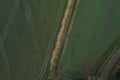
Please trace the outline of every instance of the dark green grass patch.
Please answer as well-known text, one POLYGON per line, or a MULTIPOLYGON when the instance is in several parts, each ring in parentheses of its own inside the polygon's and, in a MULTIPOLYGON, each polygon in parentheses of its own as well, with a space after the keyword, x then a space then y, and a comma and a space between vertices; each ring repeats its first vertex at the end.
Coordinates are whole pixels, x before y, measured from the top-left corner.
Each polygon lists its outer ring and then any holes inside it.
MULTIPOLYGON (((51 42, 52 43, 54 39, 54 35, 56 31, 59 26, 55 26, 58 22, 57 18, 58 18, 60 3, 64 0, 20 0, 16 9, 15 10, 14 14, 10 14, 13 15, 8 26, 8 29, 7 27, 5 31, 5 26, 8 23, 9 15, 11 12, 11 7, 12 9, 15 4, 13 3, 16 1, 9 2, 11 1, 7 1, 1 4, 0 2, 0 5, 4 11, 4 12, 1 11, 0 16, 2 16, 0 19, 0 35, 2 35, 5 52, 7 59, 7 63, 9 70, 5 70, 8 71, 9 75, 2 76, 4 74, 0 72, 0 80, 1 80, 6 77, 7 78, 7 80, 37 80, 39 77, 45 57, 48 53, 47 53, 51 46, 51 42), (5 8, 7 6, 5 5, 10 5, 9 7, 5 8), (7 76, 8 76, 9 76, 8 79, 7 76)), ((1 67, 5 67, 5 65, 3 63, 2 59, 0 59, 0 71, 4 69, 1 67)), ((0 46, 1 48, 1 44, 0 46)))
POLYGON ((16 4, 16 0, 10 0, 12 1, 6 0, 0 0, 0 34, 2 34, 3 30, 4 30, 6 25, 7 25, 10 18, 10 15, 12 15, 14 7, 16 4))
POLYGON ((120 25, 119 20, 120 22, 120 15, 119 17, 120 12, 119 7, 120 9, 120 4, 119 6, 120 1, 116 0, 92 0, 94 1, 86 0, 81 0, 79 5, 75 21, 73 27, 73 28, 69 37, 68 44, 66 51, 64 54, 62 61, 60 65, 63 69, 63 73, 65 71, 69 71, 69 73, 73 73, 78 76, 87 76, 91 74, 91 73, 94 69, 97 62, 101 57, 102 55, 112 44, 120 35, 120 25), (112 2, 115 1, 117 2, 112 2))
POLYGON ((3 56, 0 49, 0 75, 1 73, 0 78, 1 80, 5 80, 5 76, 7 75, 6 68, 6 64, 3 59, 3 56))

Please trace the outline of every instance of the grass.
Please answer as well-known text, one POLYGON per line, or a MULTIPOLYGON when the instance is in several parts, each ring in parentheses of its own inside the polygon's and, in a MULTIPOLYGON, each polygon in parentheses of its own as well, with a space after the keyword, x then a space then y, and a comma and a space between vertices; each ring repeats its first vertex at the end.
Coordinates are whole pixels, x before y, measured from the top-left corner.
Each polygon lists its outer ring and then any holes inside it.
POLYGON ((14 5, 15 1, 16 0, 10 0, 12 1, 6 0, 0 0, 0 33, 1 35, 5 27, 3 26, 6 26, 7 20, 8 22, 8 17, 9 17, 13 8, 12 8, 15 4, 14 5), (6 4, 8 5, 5 5, 6 4))
MULTIPOLYGON (((4 45, 5 53, 7 56, 8 65, 9 71, 8 79, 15 80, 36 80, 36 79, 41 71, 41 70, 45 56, 49 53, 46 51, 50 49, 52 41, 54 40, 54 37, 53 37, 56 32, 56 31, 59 26, 54 25, 59 22, 55 21, 57 20, 57 16, 60 5, 60 2, 63 0, 51 0, 53 1, 47 0, 28 0, 30 1, 24 0, 20 0, 19 4, 14 13, 16 14, 11 14, 13 16, 10 21, 8 27, 8 32, 3 33, 5 29, 6 23, 7 25, 11 11, 15 4, 14 5, 15 0, 10 1, 6 0, 4 1, 0 1, 0 6, 2 6, 2 10, 0 17, 2 17, 0 20, 1 24, 0 25, 0 32, 3 39, 4 45)), ((2 61, 2 59, 0 59, 0 64, 2 64, 0 67, 0 71, 1 71, 3 66, 5 67, 4 63, 2 61)), ((1 80, 5 78, 6 77, 2 77, 1 75, 5 74, 1 72, 0 73, 0 78, 1 80)))
POLYGON ((1 73, 0 78, 1 80, 5 80, 4 79, 6 73, 5 70, 7 68, 2 65, 6 63, 2 63, 4 62, 2 58, 1 49, 0 51, 0 66, 1 64, 0 69, 0 75, 1 73))
POLYGON ((119 11, 120 6, 119 5, 120 1, 116 2, 115 5, 113 4, 112 0, 92 0, 94 1, 86 0, 81 0, 79 6, 78 5, 78 10, 76 16, 75 22, 74 23, 73 28, 70 35, 68 39, 68 46, 65 52, 61 63, 60 66, 61 67, 64 69, 63 72, 66 71, 70 71, 70 73, 77 72, 75 71, 82 73, 87 76, 93 71, 97 62, 101 58, 103 54, 120 35, 120 23, 119 25, 120 16, 119 18, 120 10, 119 11))
MULTIPOLYGON (((61 7, 60 8, 61 12, 60 10, 58 18, 58 23, 56 23, 56 26, 59 26, 57 30, 56 29, 56 34, 54 34, 54 37, 50 46, 51 48, 49 52, 50 53, 50 57, 52 54, 52 52, 55 46, 55 42, 57 39, 58 32, 61 26, 60 23, 61 25, 61 21, 64 15, 64 11, 65 11, 67 5, 67 1, 63 0, 62 3, 61 7), (54 38, 55 38, 55 39, 54 40, 54 38)), ((50 61, 51 57, 49 59, 49 62, 46 69, 45 76, 49 77, 51 73, 50 66, 50 61)))

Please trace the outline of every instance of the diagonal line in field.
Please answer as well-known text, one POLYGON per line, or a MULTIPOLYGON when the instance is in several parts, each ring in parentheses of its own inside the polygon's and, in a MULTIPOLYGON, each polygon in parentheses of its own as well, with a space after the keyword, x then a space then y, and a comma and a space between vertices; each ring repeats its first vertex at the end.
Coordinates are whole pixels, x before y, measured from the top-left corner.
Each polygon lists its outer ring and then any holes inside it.
POLYGON ((4 46, 4 42, 7 34, 10 28, 10 25, 14 17, 15 12, 20 1, 21 0, 16 0, 14 4, 13 9, 11 11, 10 16, 4 30, 2 36, 0 33, 0 48, 3 59, 4 63, 6 66, 6 71, 7 77, 6 75, 5 80, 8 80, 9 78, 9 69, 7 57, 6 52, 4 46))
MULTIPOLYGON (((42 80, 40 79, 42 78, 45 71, 43 70, 45 70, 47 66, 46 65, 48 64, 50 53, 51 53, 49 49, 51 45, 51 43, 50 43, 49 44, 49 48, 48 46, 47 53, 49 54, 46 54, 44 60, 42 68, 40 72, 35 80, 40 80, 38 79, 42 80)), ((64 1, 61 0, 60 6, 58 12, 56 19, 56 23, 53 25, 56 26, 59 24, 59 20, 58 19, 59 17, 62 13, 63 9, 63 5, 64 1), (62 8, 62 9, 61 10, 61 8, 62 8)), ((53 38, 51 38, 50 42, 51 42, 52 40, 52 44, 54 40, 52 39, 56 37, 54 36, 57 34, 54 34, 53 38)), ((57 27, 55 31, 57 31, 58 28, 57 27)))
POLYGON ((0 47, 1 53, 3 60, 6 70, 6 73, 7 77, 6 75, 5 80, 7 80, 7 78, 9 75, 9 69, 7 57, 4 46, 4 43, 0 34, 0 45, 3 47, 0 47))
MULTIPOLYGON (((20 1, 21 0, 16 0, 14 4, 16 4, 12 7, 14 8, 11 10, 10 16, 4 30, 2 35, 1 36, 3 40, 4 41, 10 28, 10 26, 12 22, 17 8, 20 1)), ((1 46, 0 45, 0 47, 1 47, 1 46)))

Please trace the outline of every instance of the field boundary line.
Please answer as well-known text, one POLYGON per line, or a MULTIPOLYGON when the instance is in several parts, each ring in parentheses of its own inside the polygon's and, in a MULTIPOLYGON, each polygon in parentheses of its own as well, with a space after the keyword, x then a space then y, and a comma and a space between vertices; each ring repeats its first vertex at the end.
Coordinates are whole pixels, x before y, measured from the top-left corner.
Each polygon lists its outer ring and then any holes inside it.
POLYGON ((74 22, 76 15, 78 6, 80 2, 80 0, 77 0, 75 7, 75 9, 73 13, 72 20, 70 21, 70 25, 67 26, 70 26, 67 33, 66 38, 66 40, 64 45, 65 45, 63 49, 60 62, 61 62, 62 59, 64 54, 67 47, 68 39, 73 27, 74 22))
POLYGON ((56 42, 55 43, 55 48, 53 49, 52 56, 50 60, 50 70, 52 70, 55 65, 55 61, 58 55, 59 50, 60 52, 60 47, 61 47, 64 35, 66 27, 66 25, 68 18, 70 14, 71 8, 73 1, 74 0, 68 0, 66 9, 63 17, 61 22, 61 26, 58 33, 56 42))
MULTIPOLYGON (((52 43, 49 43, 49 48, 48 46, 47 51, 48 55, 47 53, 44 59, 43 65, 40 73, 39 73, 37 78, 35 79, 38 80, 42 78, 42 75, 44 74, 43 70, 45 70, 43 69, 47 67, 43 67, 48 64, 50 53, 51 48, 50 50, 51 46, 50 48, 51 45, 54 41, 55 36, 56 35, 55 33, 53 37, 54 37, 54 38, 51 38, 50 37, 50 42, 52 43), (41 73, 43 72, 43 74, 41 73), (45 63, 46 62, 48 63, 45 63)), ((56 20, 57 23, 53 24, 56 26, 57 26, 59 21, 58 22, 58 17, 60 21, 60 19, 59 15, 63 14, 62 13, 63 9, 64 6, 61 5, 65 5, 63 4, 65 0, 63 1, 61 0, 60 6, 62 6, 60 8, 59 6, 58 14, 56 20), (61 9, 62 8, 62 11, 61 9), (60 14, 60 13, 61 13, 62 14, 60 14)), ((55 31, 56 32, 58 28, 56 28, 55 31)))

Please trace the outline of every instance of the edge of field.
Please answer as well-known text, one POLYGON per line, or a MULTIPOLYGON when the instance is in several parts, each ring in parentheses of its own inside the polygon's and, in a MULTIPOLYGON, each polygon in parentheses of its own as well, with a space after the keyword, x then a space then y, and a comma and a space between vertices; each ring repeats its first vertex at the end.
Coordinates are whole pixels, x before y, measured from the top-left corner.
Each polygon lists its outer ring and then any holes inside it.
MULTIPOLYGON (((63 17, 61 17, 61 21, 59 25, 60 27, 58 31, 57 36, 56 36, 56 43, 54 44, 54 47, 52 53, 51 54, 50 60, 51 60, 53 54, 53 51, 54 51, 57 45, 56 45, 58 41, 60 40, 60 43, 58 45, 60 44, 59 49, 57 50, 57 54, 55 54, 57 56, 54 59, 55 62, 54 62, 54 66, 53 65, 51 70, 51 63, 49 63, 48 72, 47 73, 48 75, 47 75, 49 79, 51 79, 51 75, 55 67, 56 64, 57 62, 59 57, 59 54, 63 43, 64 41, 64 37, 66 37, 66 32, 70 32, 66 30, 69 28, 67 27, 68 25, 71 14, 72 13, 73 5, 74 4, 74 0, 67 1, 68 3, 66 4, 67 5, 64 14, 62 15, 63 17), (63 34, 61 35, 61 33, 63 34), (59 37, 61 37, 59 38, 59 37), (62 31, 61 30, 62 30, 62 31), (60 43, 61 43, 61 44, 60 43)), ((57 48, 58 48, 58 47, 57 48)))
POLYGON ((120 70, 120 58, 116 63, 109 76, 108 79, 109 80, 116 76, 116 73, 117 75, 119 68, 120 70))
POLYGON ((60 25, 59 24, 61 23, 62 18, 64 14, 64 11, 66 9, 66 2, 67 2, 66 0, 61 0, 60 7, 59 7, 58 15, 56 20, 57 20, 55 24, 55 26, 58 26, 58 27, 56 27, 55 32, 53 38, 51 38, 50 44, 49 44, 49 48, 48 48, 49 50, 47 50, 48 52, 47 53, 48 53, 49 57, 47 57, 48 58, 48 61, 45 62, 48 62, 47 65, 46 69, 44 69, 45 70, 45 73, 44 73, 45 75, 43 76, 43 78, 40 78, 38 80, 40 80, 44 78, 44 76, 47 78, 49 77, 50 72, 52 72, 49 69, 50 68, 50 64, 49 61, 52 54, 51 54, 55 46, 55 43, 57 38, 58 32, 60 28, 60 25), (58 20, 57 19, 58 19, 58 20))
MULTIPOLYGON (((60 3, 59 9, 57 13, 56 19, 56 23, 55 21, 54 26, 57 26, 58 26, 58 27, 55 27, 54 33, 55 32, 51 39, 50 40, 49 44, 48 45, 47 52, 46 50, 47 55, 46 53, 45 58, 43 62, 42 68, 40 72, 35 80, 43 80, 45 75, 45 77, 48 76, 49 72, 50 72, 49 69, 49 59, 51 55, 51 53, 54 47, 54 43, 56 40, 57 33, 59 29, 59 27, 59 23, 61 20, 61 18, 63 15, 64 10, 66 6, 65 2, 66 4, 66 1, 65 0, 61 0, 60 3)), ((45 80, 46 80, 46 79, 45 78, 45 80)))
POLYGON ((95 76, 99 76, 99 75, 107 63, 115 52, 119 49, 120 45, 120 37, 116 39, 107 50, 106 52, 105 50, 105 52, 101 57, 99 60, 97 66, 96 64, 96 68, 94 74, 95 76))
POLYGON ((61 26, 58 33, 55 45, 54 49, 52 53, 52 55, 50 61, 50 70, 54 69, 56 62, 56 61, 58 58, 61 48, 62 44, 64 40, 64 38, 66 35, 67 26, 69 19, 69 18, 71 14, 72 9, 74 1, 72 0, 68 0, 67 2, 67 6, 63 17, 60 25, 61 25, 61 26))
POLYGON ((72 1, 72 2, 69 13, 68 18, 67 17, 66 22, 64 32, 62 39, 60 48, 58 54, 57 53, 55 61, 54 65, 55 65, 51 71, 51 76, 53 74, 57 75, 56 74, 57 71, 58 72, 58 76, 57 74, 58 77, 60 73, 59 72, 58 67, 61 61, 62 55, 63 57, 63 51, 64 53, 67 43, 68 37, 72 29, 72 24, 73 26, 74 20, 76 15, 75 15, 77 10, 78 2, 79 4, 80 0, 74 0, 76 1, 72 1), (54 73, 54 72, 55 72, 55 73, 54 73))

